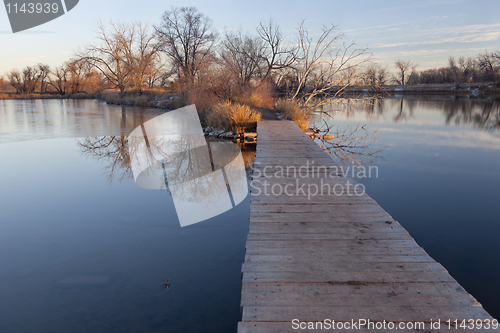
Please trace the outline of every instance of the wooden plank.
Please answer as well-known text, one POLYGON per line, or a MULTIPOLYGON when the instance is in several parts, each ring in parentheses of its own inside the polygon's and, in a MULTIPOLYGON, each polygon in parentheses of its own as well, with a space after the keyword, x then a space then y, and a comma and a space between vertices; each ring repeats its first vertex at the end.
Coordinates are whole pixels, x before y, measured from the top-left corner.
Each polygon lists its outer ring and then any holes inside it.
POLYGON ((379 262, 365 262, 347 263, 343 262, 331 263, 318 263, 314 262, 302 263, 291 262, 285 263, 265 263, 260 262, 256 263, 244 263, 241 270, 243 273, 272 272, 299 272, 318 273, 319 276, 324 272, 415 272, 446 271, 442 265, 436 262, 423 262, 403 263, 397 262, 393 263, 379 262))
POLYGON ((309 272, 307 273, 322 272, 419 272, 442 271, 446 271, 440 263, 434 262, 362 262, 348 263, 342 262, 330 263, 310 261, 306 263, 289 262, 279 263, 275 262, 269 263, 243 263, 241 270, 243 273, 270 272, 309 272))
POLYGON ((331 293, 348 295, 357 294, 419 294, 425 295, 430 294, 434 295, 443 294, 469 294, 455 281, 451 282, 403 282, 381 283, 308 283, 252 283, 244 282, 242 288, 242 293, 257 294, 292 294, 311 295, 327 294, 331 293))
POLYGON ((382 304, 386 307, 393 307, 410 306, 425 307, 429 306, 433 307, 446 306, 478 306, 478 302, 468 294, 451 295, 439 294, 441 295, 403 294, 392 293, 384 294, 356 294, 350 295, 329 293, 316 295, 312 294, 305 295, 292 293, 284 294, 253 294, 243 293, 241 303, 242 306, 263 306, 268 307, 283 306, 292 307, 297 305, 314 307, 320 304, 326 307, 355 307, 361 304, 365 307, 376 307, 382 304))
POLYGON ((381 262, 436 262, 429 255, 396 255, 395 254, 385 255, 326 255, 313 254, 305 255, 247 255, 245 257, 245 263, 285 263, 289 262, 298 263, 351 263, 370 262, 374 263, 381 262))
POLYGON ((274 283, 285 282, 295 283, 302 282, 302 283, 309 282, 346 282, 350 281, 369 282, 451 282, 455 280, 445 271, 413 272, 407 272, 403 271, 399 272, 331 272, 327 271, 319 273, 315 272, 300 271, 302 272, 249 272, 243 273, 243 282, 270 282, 274 283))
POLYGON ((390 233, 395 232, 400 233, 407 232, 401 225, 394 223, 389 224, 386 222, 333 222, 329 223, 307 222, 256 222, 250 221, 249 233, 278 233, 282 234, 295 233, 312 233, 329 234, 343 232, 353 232, 368 233, 375 232, 377 233, 386 232, 390 233))
POLYGON ((361 206, 351 203, 347 203, 335 205, 315 204, 293 204, 289 203, 279 204, 259 203, 253 202, 251 204, 252 213, 264 211, 285 213, 283 212, 313 212, 318 213, 322 212, 329 213, 350 212, 354 213, 365 212, 375 212, 387 214, 388 213, 377 204, 365 204, 361 206))
POLYGON ((309 247, 305 248, 299 247, 246 247, 246 255, 324 255, 330 255, 334 256, 339 255, 366 255, 370 254, 375 255, 415 255, 428 254, 420 247, 356 247, 344 247, 340 248, 332 247, 328 248, 324 247, 309 247))
POLYGON ((291 241, 259 241, 247 240, 246 245, 246 249, 255 248, 272 248, 276 249, 283 248, 294 248, 298 247, 304 249, 312 248, 313 249, 317 248, 326 249, 337 249, 339 250, 347 248, 386 248, 409 247, 419 247, 413 239, 408 240, 313 240, 291 241))
MULTIPOLYGON (((314 213, 314 223, 320 223, 325 225, 339 223, 380 223, 382 224, 392 222, 392 225, 399 225, 392 217, 388 216, 358 215, 335 216, 330 214, 324 215, 318 213, 314 213)), ((309 212, 309 218, 303 217, 300 213, 288 214, 283 213, 281 214, 271 214, 267 215, 261 214, 251 214, 250 219, 250 223, 309 223, 311 214, 309 212)), ((307 216, 307 213, 303 214, 307 216)))
POLYGON ((281 306, 277 307, 255 306, 244 306, 242 319, 246 321, 258 320, 263 321, 289 321, 296 319, 303 321, 321 321, 327 318, 334 319, 338 321, 346 321, 362 319, 369 319, 373 321, 421 321, 440 320, 444 321, 449 319, 453 320, 472 319, 492 319, 478 303, 476 306, 438 306, 434 307, 430 306, 419 307, 415 306, 400 306, 386 307, 382 305, 376 306, 356 306, 348 307, 344 306, 334 307, 314 306, 303 307, 299 306, 291 307, 281 306))
MULTIPOLYGON (((310 203, 315 204, 336 204, 355 203, 362 203, 364 204, 371 203, 375 204, 376 202, 371 198, 364 194, 360 196, 349 196, 345 195, 339 196, 331 195, 333 196, 320 196, 310 195, 309 197, 306 195, 296 196, 278 195, 280 196, 264 195, 264 191, 262 194, 256 194, 252 191, 251 195, 253 202, 266 203, 275 203, 280 204, 287 203, 306 204, 310 203)), ((290 191, 294 191, 292 188, 290 191)))
POLYGON ((288 233, 284 234, 278 233, 254 233, 250 232, 247 239, 249 240, 262 241, 268 240, 269 241, 288 241, 311 240, 353 240, 351 239, 360 240, 380 240, 413 239, 407 232, 387 232, 387 231, 378 233, 372 232, 368 233, 363 230, 360 232, 348 232, 326 233, 288 233))
MULTIPOLYGON (((292 322, 265 322, 246 321, 238 323, 238 332, 243 333, 274 333, 297 332, 323 333, 330 332, 342 333, 363 332, 382 332, 383 330, 378 330, 373 326, 367 327, 367 326, 351 328, 352 323, 348 322, 348 328, 342 330, 344 323, 332 330, 331 321, 326 321, 327 324, 317 323, 316 322, 310 323, 302 323, 303 327, 307 327, 311 325, 315 328, 307 329, 298 329, 298 323, 292 326, 292 322)), ((401 333, 430 332, 436 333, 456 331, 466 333, 475 332, 473 333, 484 332, 499 332, 499 329, 490 329, 476 330, 448 328, 447 324, 443 320, 438 330, 435 326, 431 326, 431 320, 426 321, 422 321, 422 327, 420 323, 400 321, 394 322, 396 328, 390 331, 401 333), (403 327, 409 324, 412 329, 399 329, 397 325, 402 324, 403 327)), ((335 324, 340 325, 337 320, 335 324)))

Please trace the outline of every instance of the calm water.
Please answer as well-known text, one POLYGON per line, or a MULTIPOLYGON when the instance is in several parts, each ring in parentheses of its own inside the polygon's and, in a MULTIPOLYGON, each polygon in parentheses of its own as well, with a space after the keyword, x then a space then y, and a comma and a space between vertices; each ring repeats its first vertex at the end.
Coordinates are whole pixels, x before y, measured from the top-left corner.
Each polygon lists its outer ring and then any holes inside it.
MULTIPOLYGON (((142 189, 134 183, 124 149, 125 137, 140 124, 161 114, 158 110, 109 106, 97 101, 0 101, 0 282, 0 332, 234 332, 240 317, 241 267, 248 228, 249 196, 235 208, 208 221, 181 228, 169 192, 142 189), (161 283, 170 278, 171 290, 165 294, 161 283)), ((335 125, 364 124, 370 133, 378 129, 379 141, 372 144, 374 150, 384 147, 376 161, 367 160, 379 168, 379 177, 366 182, 368 194, 399 221, 429 254, 444 265, 457 280, 484 305, 493 316, 500 317, 500 241, 499 201, 500 197, 500 142, 498 105, 488 100, 420 99, 394 99, 385 100, 370 111, 332 113, 335 125)))
POLYGON ((161 114, 158 110, 109 106, 97 101, 47 101, 0 101, 0 282, 0 332, 234 332, 240 317, 241 267, 244 257, 244 245, 248 231, 249 197, 232 210, 201 223, 181 228, 172 200, 167 191, 144 190, 135 184, 127 160, 123 142, 133 129, 150 119, 161 114), (165 295, 162 284, 167 278, 172 288, 165 295))
POLYGON ((316 124, 323 124, 323 118, 328 124, 344 128, 349 125, 351 129, 357 125, 363 126, 380 140, 370 144, 372 152, 385 147, 375 162, 369 157, 360 157, 372 165, 378 166, 379 176, 366 182, 367 193, 407 229, 417 242, 436 260, 441 263, 464 288, 480 301, 486 310, 496 318, 500 318, 500 111, 500 103, 484 99, 458 99, 441 97, 425 99, 419 98, 390 98, 383 100, 373 108, 329 113, 334 119, 321 114, 316 117, 316 124))

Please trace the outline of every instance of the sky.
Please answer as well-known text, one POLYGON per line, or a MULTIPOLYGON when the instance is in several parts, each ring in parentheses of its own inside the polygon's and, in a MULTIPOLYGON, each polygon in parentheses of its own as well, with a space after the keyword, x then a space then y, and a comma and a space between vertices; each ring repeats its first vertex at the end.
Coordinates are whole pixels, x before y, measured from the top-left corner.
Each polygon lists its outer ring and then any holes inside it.
POLYGON ((99 19, 106 23, 110 20, 130 22, 136 20, 158 25, 162 13, 174 6, 193 6, 213 20, 214 28, 221 32, 225 29, 241 28, 252 33, 260 22, 271 18, 279 24, 284 34, 293 42, 299 22, 303 20, 311 35, 317 35, 323 25, 336 25, 339 32, 345 33, 347 43, 354 39, 358 45, 367 47, 374 57, 375 61, 392 71, 396 60, 400 59, 418 64, 418 69, 447 66, 449 56, 473 56, 486 51, 500 50, 500 0, 376 0, 281 1, 261 0, 248 1, 220 0, 211 1, 203 0, 166 1, 146 0, 141 1, 113 0, 80 0, 75 9, 52 21, 26 31, 12 34, 5 8, 0 8, 0 76, 14 68, 21 69, 26 66, 44 62, 54 67, 71 58, 76 50, 83 48, 94 40, 96 23, 99 19))

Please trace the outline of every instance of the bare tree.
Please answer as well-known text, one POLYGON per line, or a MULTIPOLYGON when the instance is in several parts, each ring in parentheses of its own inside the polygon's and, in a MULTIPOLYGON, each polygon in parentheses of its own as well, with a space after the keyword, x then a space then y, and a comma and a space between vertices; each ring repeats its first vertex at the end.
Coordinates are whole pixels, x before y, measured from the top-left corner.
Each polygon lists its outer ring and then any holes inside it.
POLYGON ((49 65, 38 63, 37 68, 36 80, 40 85, 40 93, 42 94, 46 93, 48 82, 46 81, 48 76, 50 72, 50 68, 49 65))
POLYGON ((96 36, 97 42, 89 46, 83 51, 77 52, 78 61, 84 61, 96 69, 114 86, 123 94, 126 87, 130 81, 133 73, 133 60, 132 49, 134 41, 135 31, 135 25, 131 24, 110 22, 109 28, 99 21, 96 36))
POLYGON ((297 48, 290 46, 284 44, 284 37, 278 25, 271 19, 267 23, 261 22, 257 28, 257 32, 265 44, 263 55, 261 56, 262 60, 265 64, 265 67, 262 71, 262 81, 269 77, 273 71, 289 68, 297 59, 297 48))
POLYGON ((357 47, 354 42, 344 43, 344 34, 336 31, 336 26, 324 26, 319 37, 315 41, 301 22, 298 32, 299 40, 298 61, 294 65, 297 69, 298 84, 290 100, 296 100, 304 109, 315 110, 323 105, 343 102, 337 98, 355 87, 363 86, 364 68, 369 62, 370 55, 364 47, 357 47))
POLYGON ((7 75, 10 84, 17 94, 20 94, 24 92, 23 89, 22 79, 21 74, 18 70, 11 70, 7 75))
POLYGON ((0 75, 0 93, 4 93, 6 90, 7 82, 4 76, 2 75, 0 75))
POLYGON ((377 84, 380 86, 385 86, 387 83, 388 74, 387 73, 387 68, 385 67, 380 67, 378 68, 377 77, 377 84))
POLYGON ((413 63, 412 64, 410 60, 406 62, 402 60, 397 60, 395 63, 396 69, 398 70, 398 74, 396 78, 396 82, 400 85, 406 85, 409 80, 411 76, 415 71, 417 66, 419 65, 413 63))
POLYGON ((160 62, 159 49, 158 44, 155 43, 156 33, 149 33, 149 24, 144 24, 140 22, 136 22, 136 32, 135 41, 137 50, 132 54, 133 78, 133 86, 140 91, 146 82, 146 77, 150 78, 148 83, 150 87, 152 86, 151 79, 157 77, 161 67, 159 66, 160 62))
POLYGON ((212 26, 212 22, 208 17, 201 13, 194 7, 172 7, 171 11, 165 11, 161 18, 161 22, 159 26, 155 27, 161 49, 167 56, 173 67, 177 69, 178 76, 182 79, 188 82, 193 82, 200 69, 208 59, 217 37, 215 33, 211 30, 212 26))
POLYGON ((37 74, 37 70, 31 66, 27 66, 22 72, 23 88, 24 92, 27 93, 34 93, 37 85, 37 81, 38 79, 37 74))
POLYGON ((478 61, 478 66, 483 70, 484 74, 486 80, 492 82, 494 86, 494 89, 496 89, 496 82, 498 78, 499 69, 497 65, 500 63, 500 50, 496 53, 492 54, 486 51, 484 54, 479 54, 477 59, 478 61))
POLYGON ((51 86, 61 95, 65 95, 66 93, 68 77, 68 69, 65 63, 59 67, 56 67, 54 71, 52 71, 50 76, 48 78, 49 82, 47 83, 51 86))
POLYGON ((21 73, 17 70, 13 70, 7 74, 8 79, 10 84, 15 90, 17 94, 27 94, 32 93, 35 91, 37 84, 37 71, 33 67, 27 66, 21 73))
POLYGON ((365 74, 363 80, 367 85, 376 85, 377 83, 377 68, 375 64, 371 64, 365 71, 365 74))
POLYGON ((254 37, 243 33, 241 29, 233 32, 225 32, 225 37, 222 43, 221 58, 226 69, 231 72, 238 82, 240 86, 247 86, 253 78, 261 71, 261 63, 264 58, 264 52, 265 46, 263 40, 258 37, 254 37))
POLYGON ((461 84, 465 83, 469 79, 472 74, 474 67, 474 61, 472 58, 468 58, 460 57, 457 63, 453 57, 449 56, 449 64, 450 72, 451 76, 455 83, 457 88, 459 88, 461 84))

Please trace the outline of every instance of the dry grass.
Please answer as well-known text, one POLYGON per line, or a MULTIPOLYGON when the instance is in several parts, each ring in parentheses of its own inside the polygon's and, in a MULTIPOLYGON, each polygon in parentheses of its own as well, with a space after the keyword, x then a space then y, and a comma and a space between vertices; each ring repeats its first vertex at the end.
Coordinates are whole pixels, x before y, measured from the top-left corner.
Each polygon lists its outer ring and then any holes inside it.
POLYGON ((195 104, 198 112, 202 121, 206 122, 209 114, 215 109, 219 101, 219 100, 214 94, 207 90, 202 87, 192 85, 186 92, 187 102, 188 105, 195 104))
POLYGON ((237 103, 223 102, 217 105, 207 116, 207 122, 209 126, 233 131, 233 133, 240 133, 244 132, 255 131, 257 121, 261 120, 261 114, 251 108, 247 105, 237 103))
POLYGON ((53 93, 41 94, 37 93, 29 94, 2 93, 1 93, 0 94, 0 100, 6 100, 10 99, 14 100, 21 99, 25 99, 29 100, 34 99, 97 99, 101 98, 101 94, 84 93, 72 94, 68 94, 62 95, 53 93))
POLYGON ((175 110, 186 105, 186 102, 184 98, 175 94, 169 93, 157 93, 153 91, 146 91, 139 94, 135 92, 127 92, 124 97, 118 92, 111 92, 102 94, 102 98, 106 101, 107 104, 128 105, 135 106, 152 107, 175 110))
POLYGON ((284 118, 291 120, 300 128, 304 131, 308 129, 310 120, 310 113, 305 109, 300 107, 295 101, 287 100, 279 100, 276 105, 276 110, 281 113, 284 118))
POLYGON ((252 87, 244 89, 239 95, 234 98, 237 102, 248 105, 255 108, 273 108, 275 101, 273 97, 273 91, 271 85, 265 82, 256 87, 252 87))

